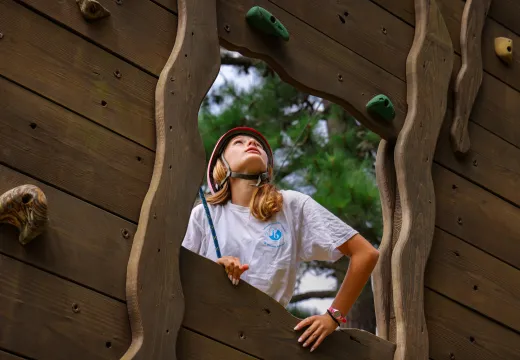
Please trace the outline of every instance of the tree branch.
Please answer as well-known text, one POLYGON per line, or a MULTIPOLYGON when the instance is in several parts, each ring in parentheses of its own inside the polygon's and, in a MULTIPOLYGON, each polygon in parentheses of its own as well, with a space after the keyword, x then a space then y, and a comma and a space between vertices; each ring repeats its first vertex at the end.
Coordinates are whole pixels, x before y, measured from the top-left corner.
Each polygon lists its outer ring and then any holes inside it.
POLYGON ((294 295, 290 301, 290 303, 294 303, 313 298, 331 298, 335 297, 337 291, 333 290, 327 290, 325 291, 312 291, 300 294, 294 295))

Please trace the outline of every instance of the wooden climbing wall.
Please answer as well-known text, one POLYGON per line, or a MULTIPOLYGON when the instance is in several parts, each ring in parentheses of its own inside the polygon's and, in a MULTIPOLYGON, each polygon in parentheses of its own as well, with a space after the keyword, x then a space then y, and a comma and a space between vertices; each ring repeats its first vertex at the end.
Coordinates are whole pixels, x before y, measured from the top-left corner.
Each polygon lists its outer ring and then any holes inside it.
MULTIPOLYGON (((126 301, 126 270, 142 204, 151 181, 155 155, 155 91, 159 76, 173 49, 178 22, 176 0, 99 0, 110 12, 110 17, 90 23, 81 18, 76 1, 0 0, 0 193, 26 182, 42 187, 49 201, 50 227, 44 235, 25 248, 19 246, 15 229, 0 225, 0 359, 120 359, 132 341, 126 301)), ((455 158, 450 145, 449 128, 453 104, 449 96, 447 119, 440 137, 432 167, 437 209, 435 236, 425 278, 425 308, 432 359, 517 359, 520 352, 519 283, 520 198, 518 191, 520 172, 520 65, 504 66, 494 55, 493 38, 504 35, 519 43, 520 27, 513 21, 520 16, 520 6, 512 0, 493 1, 482 35, 483 82, 468 124, 472 148, 463 160, 455 158)), ((407 115, 406 61, 414 36, 414 5, 412 0, 304 0, 218 0, 217 4, 218 34, 223 45, 269 62, 288 82, 345 106, 370 128, 388 138, 396 137, 407 115), (265 7, 279 18, 292 34, 286 48, 278 49, 250 31, 244 20, 244 12, 255 4, 265 7), (388 94, 396 108, 396 119, 387 125, 372 120, 363 109, 369 98, 378 93, 388 94)), ((224 278, 195 276, 201 267, 208 274, 215 274, 216 265, 182 250, 180 262, 186 312, 177 342, 177 357, 183 359, 307 358, 290 329, 297 321, 266 297, 246 285, 232 290, 224 278), (209 308, 220 328, 200 316, 209 308), (200 293, 206 286, 216 290, 212 298, 200 293)), ((320 350, 322 359, 362 357, 366 348, 373 349, 370 359, 390 359, 393 347, 366 334, 353 332, 350 338, 339 335, 320 350)), ((464 1, 437 0, 454 45, 454 79, 460 67, 459 33, 464 1)))

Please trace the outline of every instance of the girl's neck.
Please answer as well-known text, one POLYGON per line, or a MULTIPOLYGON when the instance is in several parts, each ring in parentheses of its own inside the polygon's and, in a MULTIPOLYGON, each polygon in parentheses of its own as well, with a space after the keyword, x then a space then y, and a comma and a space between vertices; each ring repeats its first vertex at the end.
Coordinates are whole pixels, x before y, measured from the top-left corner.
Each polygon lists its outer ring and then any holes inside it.
POLYGON ((255 185, 256 181, 247 180, 243 179, 232 178, 228 180, 230 180, 231 192, 231 202, 236 205, 247 207, 249 206, 252 197, 257 187, 251 185, 255 185))

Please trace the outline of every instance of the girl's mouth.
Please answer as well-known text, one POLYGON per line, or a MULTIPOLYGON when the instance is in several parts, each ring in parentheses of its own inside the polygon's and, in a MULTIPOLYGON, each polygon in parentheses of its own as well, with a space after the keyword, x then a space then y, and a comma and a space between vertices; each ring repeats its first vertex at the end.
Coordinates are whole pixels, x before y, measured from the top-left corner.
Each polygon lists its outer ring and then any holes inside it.
POLYGON ((251 153, 255 153, 259 155, 260 155, 260 153, 257 149, 253 148, 248 148, 246 151, 246 152, 251 153))

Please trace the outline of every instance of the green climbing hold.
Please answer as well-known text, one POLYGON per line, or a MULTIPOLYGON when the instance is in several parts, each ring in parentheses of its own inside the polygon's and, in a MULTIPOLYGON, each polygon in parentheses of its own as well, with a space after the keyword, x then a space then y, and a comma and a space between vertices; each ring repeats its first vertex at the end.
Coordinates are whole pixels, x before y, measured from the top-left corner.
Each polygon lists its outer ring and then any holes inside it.
POLYGON ((366 105, 367 112, 373 115, 377 115, 385 120, 390 121, 394 119, 395 115, 395 110, 393 105, 389 98, 385 95, 381 94, 373 97, 366 105))
POLYGON ((275 36, 280 37, 286 41, 290 40, 289 39, 289 33, 282 23, 273 15, 265 9, 259 6, 254 6, 248 11, 246 15, 246 19, 250 25, 267 34, 275 36))

